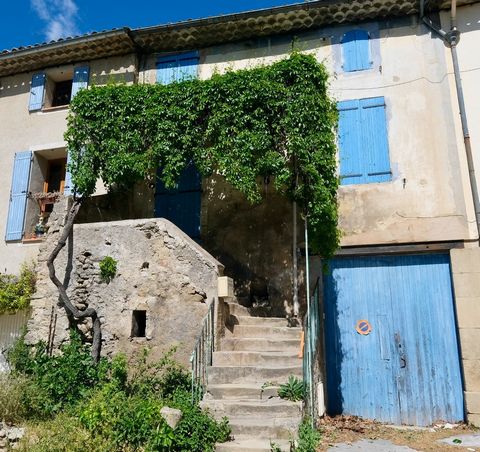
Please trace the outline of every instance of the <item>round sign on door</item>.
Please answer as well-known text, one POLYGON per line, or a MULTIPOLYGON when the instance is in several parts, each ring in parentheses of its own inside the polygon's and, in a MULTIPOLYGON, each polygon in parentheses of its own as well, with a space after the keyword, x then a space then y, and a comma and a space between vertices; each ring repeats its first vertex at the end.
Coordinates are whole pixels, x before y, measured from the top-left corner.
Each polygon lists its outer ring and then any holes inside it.
POLYGON ((368 320, 362 319, 363 320, 359 320, 356 325, 356 331, 361 335, 367 335, 371 333, 372 329, 372 328, 368 320))

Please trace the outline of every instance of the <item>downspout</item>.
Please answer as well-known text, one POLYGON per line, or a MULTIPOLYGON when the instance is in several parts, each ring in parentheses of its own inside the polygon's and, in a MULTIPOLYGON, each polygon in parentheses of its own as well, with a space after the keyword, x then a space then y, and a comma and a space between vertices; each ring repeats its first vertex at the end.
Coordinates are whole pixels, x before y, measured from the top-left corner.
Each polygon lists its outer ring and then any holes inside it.
POLYGON ((480 199, 477 186, 474 166, 466 111, 464 99, 463 89, 458 61, 457 51, 456 47, 459 41, 460 33, 457 27, 456 14, 456 0, 452 0, 451 7, 451 27, 449 33, 435 26, 430 19, 424 15, 425 0, 420 0, 420 17, 425 24, 432 30, 441 37, 444 42, 449 46, 451 50, 455 81, 456 87, 457 99, 459 107, 461 122, 469 174, 470 185, 474 206, 477 228, 477 233, 480 237, 480 199))

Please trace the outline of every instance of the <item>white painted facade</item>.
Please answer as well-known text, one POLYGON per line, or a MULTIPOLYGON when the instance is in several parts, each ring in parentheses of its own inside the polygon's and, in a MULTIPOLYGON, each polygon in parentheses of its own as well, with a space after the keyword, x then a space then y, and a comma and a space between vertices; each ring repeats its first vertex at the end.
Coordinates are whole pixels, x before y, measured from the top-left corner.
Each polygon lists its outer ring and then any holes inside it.
MULTIPOLYGON (((30 112, 28 108, 29 102, 32 73, 24 73, 16 75, 0 78, 0 130, 2 139, 0 141, 0 171, 2 183, 0 187, 0 252, 0 272, 17 273, 22 263, 27 263, 35 260, 41 241, 23 241, 5 242, 7 216, 9 205, 15 152, 30 151, 40 154, 48 159, 66 155, 66 144, 63 137, 66 127, 67 108, 30 112)), ((115 80, 129 83, 133 82, 135 71, 135 58, 133 54, 125 57, 116 57, 88 62, 84 62, 90 66, 90 84, 104 84, 115 80)), ((73 65, 66 65, 55 69, 59 71, 73 70, 73 65)), ((28 207, 35 210, 35 205, 28 207)))

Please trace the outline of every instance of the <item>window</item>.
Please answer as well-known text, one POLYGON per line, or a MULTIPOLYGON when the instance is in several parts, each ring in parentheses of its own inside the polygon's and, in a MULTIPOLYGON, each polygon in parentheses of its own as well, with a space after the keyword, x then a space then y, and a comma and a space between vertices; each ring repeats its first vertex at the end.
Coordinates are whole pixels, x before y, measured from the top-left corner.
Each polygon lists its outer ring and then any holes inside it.
POLYGON ((58 148, 33 152, 29 151, 15 153, 12 177, 11 192, 5 240, 8 241, 36 239, 41 233, 43 228, 38 225, 45 225, 53 208, 53 204, 58 200, 58 192, 63 192, 65 196, 69 194, 67 185, 70 174, 66 171, 67 155, 65 148, 58 148))
POLYGON ((197 77, 198 69, 199 56, 198 52, 187 52, 189 53, 176 54, 160 57, 157 61, 157 83, 163 84, 167 84, 197 77))
POLYGON ((131 337, 145 337, 146 333, 146 310, 134 310, 132 314, 132 324, 131 337))
POLYGON ((384 96, 357 100, 350 100, 339 102, 338 106, 339 114, 339 129, 340 177, 342 185, 382 182, 391 181, 391 174, 389 156, 384 96))
POLYGON ((64 67, 49 69, 43 72, 33 74, 32 79, 29 106, 29 111, 36 111, 44 109, 66 106, 70 103, 71 98, 77 93, 79 89, 88 87, 89 71, 89 66, 83 66, 81 67, 64 67))
POLYGON ((68 80, 55 82, 53 88, 53 92, 51 102, 51 106, 54 107, 68 105, 70 101, 73 81, 72 79, 68 80))
POLYGON ((364 71, 371 68, 373 64, 370 47, 370 36, 368 32, 364 30, 357 29, 355 30, 350 30, 343 35, 341 41, 343 69, 346 72, 364 71))

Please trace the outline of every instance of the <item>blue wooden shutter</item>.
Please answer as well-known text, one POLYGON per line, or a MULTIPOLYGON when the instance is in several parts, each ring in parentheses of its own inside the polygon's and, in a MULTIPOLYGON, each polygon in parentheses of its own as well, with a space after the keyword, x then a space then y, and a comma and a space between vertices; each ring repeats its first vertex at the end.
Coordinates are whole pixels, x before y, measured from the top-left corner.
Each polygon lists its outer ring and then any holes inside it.
POLYGON ((364 30, 352 30, 345 33, 342 40, 343 68, 345 72, 351 72, 365 70, 370 68, 372 64, 370 54, 370 38, 368 32, 364 30))
POLYGON ((187 52, 189 53, 171 55, 159 58, 157 61, 157 83, 163 84, 165 85, 174 82, 194 78, 197 76, 199 56, 197 52, 187 52))
POLYGON ((197 78, 198 73, 198 66, 199 56, 198 52, 191 52, 187 53, 178 55, 178 81, 197 78))
POLYGON ((360 100, 362 129, 362 142, 367 151, 365 157, 365 169, 367 182, 383 182, 391 180, 391 173, 388 144, 388 139, 386 123, 385 102, 384 97, 377 97, 360 100))
POLYGON ((74 68, 74 73, 72 86, 71 99, 75 96, 79 90, 83 88, 87 88, 89 79, 89 66, 83 66, 74 68))
POLYGON ((362 146, 361 127, 360 104, 358 100, 343 101, 338 103, 339 117, 338 131, 339 139, 340 171, 341 185, 357 184, 365 182, 365 176, 364 165, 361 146, 362 146))
POLYGON ((15 156, 11 189, 9 209, 7 218, 6 241, 21 240, 24 232, 24 222, 28 189, 30 174, 31 159, 32 155, 31 151, 27 151, 16 153, 15 156))
POLYGON ((343 101, 338 103, 339 117, 339 124, 338 128, 339 138, 340 172, 341 185, 366 183, 391 181, 391 176, 385 108, 385 97, 377 97, 358 100, 343 101))
POLYGON ((43 107, 44 91, 45 80, 46 78, 45 73, 37 73, 32 76, 30 95, 29 106, 29 111, 39 110, 43 107))
POLYGON ((157 83, 166 85, 171 83, 176 80, 177 65, 177 60, 175 56, 160 59, 157 63, 157 83))

